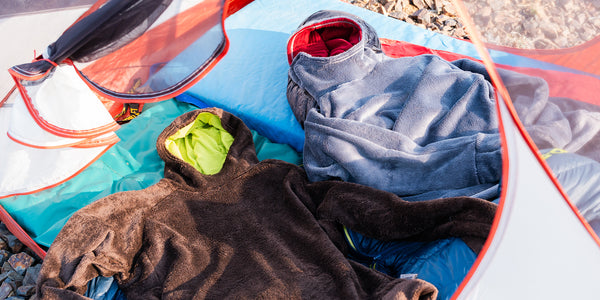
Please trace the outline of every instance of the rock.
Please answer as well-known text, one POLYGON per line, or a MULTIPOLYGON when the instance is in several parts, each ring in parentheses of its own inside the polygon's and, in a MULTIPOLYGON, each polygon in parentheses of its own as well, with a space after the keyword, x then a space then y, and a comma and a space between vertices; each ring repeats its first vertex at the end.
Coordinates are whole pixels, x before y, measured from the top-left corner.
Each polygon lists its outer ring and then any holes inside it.
POLYGON ((0 223, 0 236, 3 237, 7 235, 12 234, 8 229, 4 223, 0 223))
POLYGON ((419 10, 415 12, 410 16, 413 17, 417 22, 418 23, 423 24, 427 24, 431 23, 432 15, 427 9, 419 9, 419 10))
POLYGON ((445 26, 453 27, 457 27, 458 23, 458 21, 452 18, 450 18, 444 21, 444 23, 445 26))
POLYGON ((433 0, 424 0, 427 9, 434 10, 435 8, 435 1, 433 0))
POLYGON ((420 10, 420 9, 424 9, 428 8, 426 3, 425 0, 412 0, 412 4, 420 10))
POLYGON ((416 22, 411 18, 406 18, 404 21, 409 24, 414 25, 416 25, 416 22))
POLYGON ((5 280, 0 286, 0 300, 3 300, 15 294, 12 286, 5 280))
POLYGON ((18 287, 16 291, 16 295, 24 297, 28 297, 34 294, 35 292, 35 285, 24 285, 19 287, 18 287))
POLYGON ((12 267, 8 261, 4 262, 0 270, 1 270, 2 273, 7 273, 12 270, 13 270, 12 267))
POLYGON ((562 47, 567 47, 565 46, 569 44, 567 43, 569 43, 567 38, 563 36, 559 36, 555 41, 555 43, 561 46, 562 47))
POLYGON ((477 16, 477 22, 478 26, 487 26, 492 18, 492 11, 491 7, 487 6, 486 6, 479 10, 479 14, 477 16))
POLYGON ((2 266, 0 270, 0 300, 16 299, 27 300, 35 293, 35 284, 41 267, 41 263, 35 263, 41 261, 37 255, 30 249, 25 246, 13 235, 7 230, 4 224, 0 223, 0 265, 2 266))
POLYGON ((406 5, 408 6, 403 6, 403 10, 407 15, 411 15, 420 9, 417 8, 417 7, 411 4, 406 5))
POLYGON ((0 239, 0 249, 3 250, 9 250, 9 249, 8 245, 4 239, 0 239))
POLYGON ((535 37, 539 35, 539 28, 536 26, 538 25, 531 22, 526 22, 522 24, 524 29, 524 33, 528 36, 531 37, 535 37))
POLYGON ((396 2, 392 1, 391 1, 387 2, 387 3, 383 5, 383 7, 388 14, 389 16, 389 12, 393 12, 394 11, 394 7, 396 4, 396 2))
POLYGON ((408 6, 413 4, 410 3, 410 0, 398 0, 399 6, 401 3, 401 7, 398 7, 403 10, 408 6))
POLYGON ((430 30, 435 32, 440 31, 441 27, 439 27, 434 23, 426 23, 425 26, 426 29, 430 30))
POLYGON ((8 251, 4 249, 3 249, 1 250, 0 251, 0 265, 4 264, 12 254, 8 251))
POLYGON ((593 39, 598 34, 589 28, 586 28, 579 34, 581 43, 583 43, 593 39))
POLYGON ((405 13, 402 11, 393 11, 388 14, 388 15, 393 18, 405 21, 409 16, 405 13))
POLYGON ((449 0, 442 0, 442 12, 450 15, 451 16, 457 16, 457 11, 449 0))
POLYGON ((537 49, 547 49, 553 47, 553 42, 550 41, 550 40, 543 38, 541 38, 534 41, 534 47, 537 49))
POLYGON ((434 21, 440 23, 440 24, 444 24, 445 22, 446 21, 450 19, 450 17, 442 14, 438 14, 435 18, 434 21))
POLYGON ((543 36, 549 39, 553 40, 557 38, 558 36, 558 30, 553 27, 552 24, 550 24, 546 22, 545 22, 541 24, 539 28, 543 34, 543 36))
POLYGON ((465 30, 464 27, 458 27, 454 30, 453 35, 463 39, 469 39, 468 35, 465 30))
POLYGON ((431 8, 435 9, 435 10, 438 15, 443 15, 441 14, 442 12, 443 4, 442 0, 434 0, 434 7, 431 8))
POLYGON ((9 247, 11 251, 11 252, 16 253, 21 252, 24 246, 15 236, 11 234, 8 234, 4 236, 4 238, 9 247))
POLYGON ((29 268, 28 268, 23 279, 23 285, 35 285, 36 282, 41 268, 43 264, 38 264, 29 268))
POLYGON ((24 276, 20 274, 13 270, 12 270, 7 273, 7 278, 5 281, 9 280, 9 282, 14 283, 14 287, 16 287, 22 285, 23 280, 24 276))
POLYGON ((14 270, 18 273, 22 275, 24 275, 28 268, 33 265, 35 259, 26 253, 24 252, 20 252, 20 253, 12 255, 8 260, 8 262, 14 270))
MULTIPOLYGON (((463 0, 468 9, 477 13, 472 15, 485 41, 511 47, 549 49, 575 46, 595 37, 600 30, 600 17, 597 11, 600 7, 600 0, 593 0, 585 5, 580 5, 572 0, 542 1, 529 2, 525 1, 511 1, 503 0, 493 1, 488 4, 480 4, 476 1, 470 0, 463 0), (528 22, 515 21, 515 16, 524 16, 528 22)), ((465 29, 457 14, 458 13, 451 0, 347 0, 346 2, 375 11, 420 27, 461 39, 468 39, 465 29)))

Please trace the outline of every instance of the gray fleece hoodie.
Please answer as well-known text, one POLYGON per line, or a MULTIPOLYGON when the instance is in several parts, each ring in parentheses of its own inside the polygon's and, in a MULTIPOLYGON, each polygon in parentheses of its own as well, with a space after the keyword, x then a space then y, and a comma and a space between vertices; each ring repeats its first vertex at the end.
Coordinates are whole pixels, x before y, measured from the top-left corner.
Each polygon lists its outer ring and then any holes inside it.
POLYGON ((294 113, 305 129, 304 164, 310 180, 316 181, 334 178, 363 184, 395 193, 408 200, 426 200, 442 197, 466 195, 492 199, 498 197, 498 184, 501 173, 501 151, 493 87, 483 74, 472 71, 478 69, 475 62, 462 60, 451 63, 433 55, 399 58, 391 58, 382 53, 377 34, 371 26, 355 16, 339 11, 319 11, 308 18, 288 40, 288 56, 291 63, 289 72, 288 99, 294 113), (359 40, 352 47, 341 53, 326 57, 314 56, 308 53, 313 41, 312 32, 320 33, 325 28, 336 30, 336 26, 347 28, 349 24, 356 27, 354 40, 359 40))

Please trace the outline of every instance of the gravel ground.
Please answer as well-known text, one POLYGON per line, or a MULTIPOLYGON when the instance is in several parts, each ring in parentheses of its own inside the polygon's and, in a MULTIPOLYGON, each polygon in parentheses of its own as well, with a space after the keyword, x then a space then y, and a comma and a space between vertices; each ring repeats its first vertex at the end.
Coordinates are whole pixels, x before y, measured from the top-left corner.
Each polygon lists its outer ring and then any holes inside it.
POLYGON ((468 39, 463 23, 457 15, 457 12, 450 0, 342 0, 342 1, 397 19, 401 20, 419 27, 461 39, 468 39))
POLYGON ((6 227, 5 225, 0 223, 0 300, 25 300, 30 298, 35 292, 35 282, 41 268, 41 259, 28 248, 23 245, 6 227))
MULTIPOLYGON (((600 0, 559 0, 553 1, 531 0, 495 0, 486 5, 477 0, 463 0, 464 5, 471 11, 471 16, 482 34, 485 42, 506 46, 527 49, 552 49, 573 47, 579 45, 596 37, 600 31, 600 0)), ((450 0, 341 0, 436 32, 457 38, 469 39, 463 24, 459 18, 456 10, 450 0)))

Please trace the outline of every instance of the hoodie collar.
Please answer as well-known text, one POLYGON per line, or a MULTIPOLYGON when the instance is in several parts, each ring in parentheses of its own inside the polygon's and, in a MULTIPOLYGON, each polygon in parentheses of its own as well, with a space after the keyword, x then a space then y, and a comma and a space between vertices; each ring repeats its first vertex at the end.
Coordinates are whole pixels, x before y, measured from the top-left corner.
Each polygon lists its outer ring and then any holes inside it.
POLYGON ((229 113, 217 108, 206 108, 185 113, 174 120, 159 136, 157 142, 157 150, 160 156, 165 162, 165 178, 176 181, 194 188, 204 186, 210 181, 210 185, 219 180, 227 181, 234 177, 246 172, 249 168, 258 163, 251 132, 240 119, 229 113), (223 152, 224 159, 218 157, 209 159, 205 158, 215 156, 208 148, 216 148, 223 152), (207 147, 195 145, 195 143, 207 142, 211 144, 221 144, 214 147, 207 147), (195 137, 185 139, 186 135, 196 133, 195 137), (198 131, 206 131, 206 135, 202 134, 197 135, 198 131), (212 119, 211 115, 218 117, 212 119), (187 150, 193 152, 186 154, 187 150))
POLYGON ((375 30, 368 24, 356 16, 342 12, 325 10, 317 12, 309 17, 288 40, 288 59, 291 59, 290 69, 288 75, 296 83, 302 82, 305 90, 315 98, 319 96, 321 91, 326 91, 343 82, 348 82, 361 79, 365 76, 371 74, 373 70, 385 57, 381 51, 381 45, 375 30), (311 32, 325 29, 336 32, 336 26, 342 32, 346 31, 350 25, 358 27, 352 31, 360 34, 358 41, 351 39, 356 44, 341 53, 337 52, 332 56, 320 57, 301 50, 311 48, 311 43, 315 41, 314 36, 311 32))

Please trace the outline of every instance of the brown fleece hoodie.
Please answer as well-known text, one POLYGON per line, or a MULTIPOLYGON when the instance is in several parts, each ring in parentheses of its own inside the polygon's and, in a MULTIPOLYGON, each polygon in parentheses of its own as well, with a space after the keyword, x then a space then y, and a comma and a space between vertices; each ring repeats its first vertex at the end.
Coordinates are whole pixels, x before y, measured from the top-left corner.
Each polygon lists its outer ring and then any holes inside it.
POLYGON ((37 297, 45 299, 83 299, 87 282, 97 276, 114 276, 128 299, 218 299, 241 298, 282 299, 361 299, 378 298, 401 299, 435 299, 438 290, 430 283, 417 279, 396 279, 344 258, 345 248, 341 225, 370 236, 384 240, 395 239, 429 240, 451 236, 465 237, 475 249, 485 241, 496 207, 487 201, 469 198, 453 198, 414 203, 404 201, 392 194, 352 183, 333 181, 310 183, 301 167, 278 160, 258 161, 253 145, 251 133, 241 120, 219 109, 212 108, 189 112, 176 119, 158 138, 157 147, 161 157, 166 163, 164 180, 144 190, 117 193, 92 203, 74 214, 61 231, 47 253, 37 284, 37 297), (220 171, 212 175, 205 175, 167 150, 165 140, 184 126, 192 123, 201 112, 208 112, 218 116, 224 129, 234 138, 220 171))

